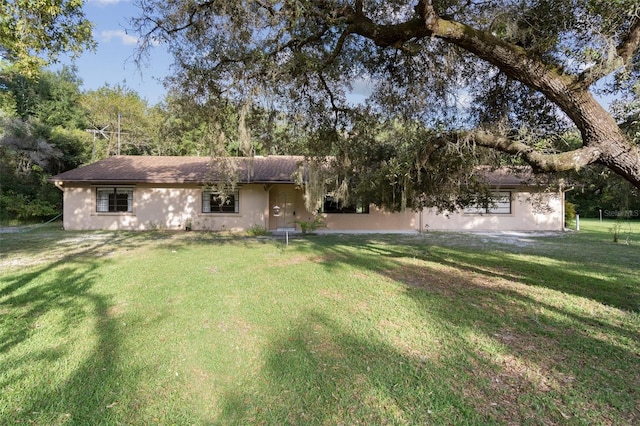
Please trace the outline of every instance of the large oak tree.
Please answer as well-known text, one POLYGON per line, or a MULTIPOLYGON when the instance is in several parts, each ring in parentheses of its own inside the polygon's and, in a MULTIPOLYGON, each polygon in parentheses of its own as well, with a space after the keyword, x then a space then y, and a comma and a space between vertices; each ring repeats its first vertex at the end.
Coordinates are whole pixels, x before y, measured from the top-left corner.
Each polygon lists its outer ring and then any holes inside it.
POLYGON ((217 96, 270 99, 278 107, 306 116, 307 125, 321 130, 327 123, 353 135, 358 125, 351 114, 353 84, 368 84, 368 111, 396 122, 400 117, 408 123, 421 123, 438 130, 423 139, 423 153, 448 144, 487 147, 522 159, 539 171, 558 172, 579 169, 599 162, 640 188, 640 146, 622 124, 638 114, 640 55, 640 2, 634 0, 298 0, 141 0, 142 16, 134 22, 148 44, 165 42, 175 58, 176 72, 172 82, 196 99, 217 96), (626 117, 616 117, 598 101, 609 96, 636 107, 624 109, 626 117), (564 143, 564 135, 573 130, 579 135, 579 145, 564 143))

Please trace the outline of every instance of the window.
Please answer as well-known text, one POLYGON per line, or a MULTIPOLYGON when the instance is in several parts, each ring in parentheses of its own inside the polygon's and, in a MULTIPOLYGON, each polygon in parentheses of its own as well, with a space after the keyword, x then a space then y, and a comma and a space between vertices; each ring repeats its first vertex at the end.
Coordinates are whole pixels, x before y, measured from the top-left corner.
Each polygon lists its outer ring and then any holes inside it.
POLYGON ((96 212, 133 212, 133 188, 113 187, 96 188, 96 212))
POLYGON ((212 190, 203 190, 202 195, 202 213, 239 213, 239 195, 238 190, 228 192, 223 194, 218 191, 212 190))
POLYGON ((481 204, 474 204, 469 206, 464 209, 464 214, 511 214, 511 192, 507 191, 500 191, 498 192, 493 192, 492 197, 487 206, 479 205, 481 204))
POLYGON ((324 213, 346 213, 369 214, 369 204, 363 202, 359 200, 352 204, 346 205, 342 202, 331 196, 325 196, 322 211, 324 213))

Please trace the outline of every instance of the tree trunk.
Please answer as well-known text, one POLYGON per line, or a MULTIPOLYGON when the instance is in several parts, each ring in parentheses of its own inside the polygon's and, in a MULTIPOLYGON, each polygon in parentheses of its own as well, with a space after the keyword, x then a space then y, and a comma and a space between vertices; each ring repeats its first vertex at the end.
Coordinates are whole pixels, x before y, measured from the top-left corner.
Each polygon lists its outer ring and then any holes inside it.
MULTIPOLYGON (((583 81, 578 77, 563 73, 555 67, 550 67, 537 59, 530 57, 524 49, 505 42, 489 33, 479 31, 460 23, 444 20, 432 15, 424 21, 431 35, 452 43, 489 62, 511 77, 542 93, 562 110, 574 123, 582 134, 583 148, 558 155, 549 155, 540 153, 524 156, 525 160, 546 171, 561 171, 571 169, 578 169, 592 163, 601 163, 626 179, 636 187, 640 189, 640 147, 634 143, 622 132, 612 116, 596 101, 583 81)), ((503 150, 512 153, 513 150, 503 150)))
POLYGON ((477 144, 489 147, 514 155, 520 155, 535 168, 549 172, 556 172, 582 168, 593 163, 602 163, 640 189, 640 147, 631 141, 621 130, 611 115, 595 99, 588 89, 594 80, 586 76, 572 75, 555 66, 548 65, 539 58, 520 47, 505 41, 488 32, 479 30, 461 23, 440 18, 433 7, 431 1, 420 1, 416 9, 421 17, 394 25, 378 25, 363 14, 361 6, 356 10, 347 9, 342 11, 350 26, 347 31, 367 38, 381 46, 401 46, 405 42, 417 38, 434 37, 457 46, 492 64, 508 76, 543 94, 556 105, 574 122, 582 136, 583 146, 573 151, 552 154, 536 151, 530 146, 493 135, 483 131, 472 132, 471 136, 477 144))

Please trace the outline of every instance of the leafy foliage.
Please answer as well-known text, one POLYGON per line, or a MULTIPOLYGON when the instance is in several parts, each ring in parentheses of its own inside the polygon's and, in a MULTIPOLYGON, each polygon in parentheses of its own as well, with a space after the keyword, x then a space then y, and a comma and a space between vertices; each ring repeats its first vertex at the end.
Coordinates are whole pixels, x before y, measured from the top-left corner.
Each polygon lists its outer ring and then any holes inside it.
POLYGON ((2 132, 0 136, 0 177, 2 184, 0 219, 5 220, 10 219, 31 220, 53 216, 61 208, 61 195, 59 190, 46 181, 49 176, 78 166, 87 160, 88 135, 84 130, 86 117, 78 102, 80 96, 79 81, 73 69, 64 68, 58 72, 39 72, 39 78, 35 79, 16 73, 2 74, 2 97, 5 101, 0 116, 2 132))
POLYGON ((630 186, 629 183, 612 173, 604 167, 600 166, 579 172, 572 178, 573 188, 566 195, 567 199, 575 204, 580 216, 598 218, 601 212, 603 216, 611 219, 630 211, 637 212, 635 219, 640 218, 640 191, 630 186))
POLYGON ((37 218, 52 217, 59 211, 57 205, 51 202, 41 198, 31 198, 24 194, 18 194, 11 192, 0 194, 0 219, 5 219, 13 218, 24 221, 29 221, 37 218))
MULTIPOLYGON (((577 2, 570 0, 519 0, 474 2, 455 0, 405 2, 376 0, 367 2, 340 0, 330 2, 284 1, 171 1, 142 1, 143 15, 133 22, 148 44, 164 41, 175 58, 176 74, 167 82, 201 104, 220 98, 231 99, 239 105, 259 103, 263 108, 284 111, 293 123, 301 122, 309 151, 332 151, 334 141, 326 136, 350 134, 349 144, 369 144, 356 129, 365 112, 379 118, 376 127, 399 120, 404 123, 416 122, 435 131, 414 154, 439 150, 443 142, 489 147, 529 163, 540 171, 566 171, 600 163, 640 187, 640 150, 614 122, 611 114, 599 105, 592 92, 601 80, 616 81, 606 89, 620 97, 630 93, 640 71, 637 52, 640 41, 639 8, 635 0, 577 2), (556 142, 569 129, 575 129, 581 144, 564 148, 556 142), (355 85, 367 85, 366 105, 354 105, 352 98, 355 85)), ((403 164, 404 158, 386 158, 403 164)), ((480 153, 471 149, 467 158, 480 153)))
POLYGON ((87 113, 89 124, 88 129, 95 133, 94 146, 92 157, 95 160, 118 154, 127 155, 146 155, 156 153, 154 143, 158 136, 160 130, 156 124, 155 113, 137 93, 123 84, 119 84, 113 87, 106 85, 98 89, 83 93, 81 100, 82 105, 87 113))
POLYGON ((270 231, 264 226, 257 224, 252 225, 247 231, 247 235, 256 237, 260 236, 266 236, 270 234, 270 231))
POLYGON ((60 53, 76 55, 86 48, 92 48, 94 44, 92 37, 92 25, 85 17, 82 8, 82 0, 15 0, 11 1, 3 1, 0 11, 0 57, 12 64, 16 71, 29 77, 36 75, 42 66, 47 65, 51 60, 55 61, 60 53))
POLYGON ((293 222, 299 226, 301 231, 304 235, 315 232, 318 229, 326 226, 324 220, 321 215, 316 215, 306 220, 301 219, 297 219, 293 222))

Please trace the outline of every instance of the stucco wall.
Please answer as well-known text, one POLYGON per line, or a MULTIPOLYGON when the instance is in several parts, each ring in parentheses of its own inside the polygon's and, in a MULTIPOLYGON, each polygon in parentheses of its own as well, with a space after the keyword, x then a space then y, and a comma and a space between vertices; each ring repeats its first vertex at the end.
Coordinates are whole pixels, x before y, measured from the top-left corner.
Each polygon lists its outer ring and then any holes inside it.
POLYGON ((512 191, 512 205, 511 214, 466 214, 462 212, 444 213, 438 214, 435 210, 429 209, 417 214, 417 228, 424 231, 435 230, 502 231, 560 231, 564 229, 564 196, 563 192, 553 193, 540 193, 512 191))
POLYGON ((341 213, 323 214, 326 227, 321 229, 327 231, 339 230, 352 231, 363 231, 367 230, 374 231, 405 231, 410 232, 416 230, 416 215, 413 211, 397 212, 388 212, 371 205, 369 214, 357 214, 341 213))
MULTIPOLYGON (((326 226, 318 229, 318 232, 337 231, 372 231, 376 232, 393 231, 399 231, 412 232, 416 230, 416 215, 411 211, 400 213, 393 213, 382 210, 371 205, 369 214, 341 213, 322 214, 323 220, 326 226)), ((269 209, 271 213, 276 205, 280 206, 281 214, 277 217, 271 216, 269 222, 269 229, 274 230, 286 228, 294 228, 299 231, 301 225, 294 223, 294 220, 301 221, 313 220, 314 214, 306 210, 303 190, 295 189, 295 185, 272 185, 269 190, 270 198, 269 209), (291 215, 287 217, 284 213, 285 205, 291 215)))
MULTIPOLYGON (((200 206, 193 218, 193 230, 228 231, 241 231, 246 230, 255 225, 266 227, 268 223, 268 193, 261 184, 252 184, 248 185, 242 185, 239 190, 239 213, 201 213, 200 206)), ((201 195, 200 189, 196 189, 199 198, 201 195)))
MULTIPOLYGON (((97 213, 95 202, 96 186, 86 186, 64 187, 64 228, 68 230, 121 230, 184 229, 187 222, 191 222, 192 230, 233 231, 246 230, 255 225, 263 226, 269 229, 293 226, 293 216, 284 223, 271 216, 277 195, 285 192, 292 194, 293 185, 270 187, 261 184, 241 185, 239 192, 239 213, 202 213, 201 199, 202 195, 201 188, 197 186, 173 186, 157 187, 145 184, 134 185, 133 213, 97 213)), ((511 214, 466 214, 459 212, 437 214, 433 209, 415 213, 410 211, 391 213, 371 206, 369 214, 323 214, 326 227, 319 231, 391 231, 440 230, 499 231, 504 230, 523 231, 562 230, 564 226, 564 193, 545 193, 539 194, 513 190, 511 214)), ((298 220, 308 220, 312 215, 305 210, 301 191, 296 190, 290 208, 298 220)))
POLYGON ((268 203, 268 197, 262 185, 244 185, 239 189, 239 213, 202 213, 201 202, 201 189, 197 187, 172 186, 160 187, 139 184, 134 186, 133 213, 97 213, 95 203, 95 186, 66 187, 64 191, 64 213, 63 220, 64 228, 68 230, 94 230, 98 229, 117 230, 184 229, 186 224, 190 219, 193 230, 227 230, 234 231, 247 229, 255 224, 266 226, 268 203))

